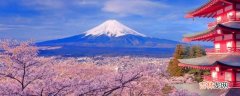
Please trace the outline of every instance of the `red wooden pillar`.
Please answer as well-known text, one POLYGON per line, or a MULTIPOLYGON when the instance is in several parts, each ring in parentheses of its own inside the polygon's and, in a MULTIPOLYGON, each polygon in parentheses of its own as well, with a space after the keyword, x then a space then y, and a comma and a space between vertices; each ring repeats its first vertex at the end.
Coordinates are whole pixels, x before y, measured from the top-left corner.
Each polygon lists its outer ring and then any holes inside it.
POLYGON ((234 31, 232 35, 233 37, 232 36, 233 41, 232 42, 233 46, 231 47, 233 47, 233 51, 236 52, 237 48, 236 43, 236 33, 234 31))
POLYGON ((232 79, 233 87, 236 83, 236 70, 234 69, 232 69, 232 79))

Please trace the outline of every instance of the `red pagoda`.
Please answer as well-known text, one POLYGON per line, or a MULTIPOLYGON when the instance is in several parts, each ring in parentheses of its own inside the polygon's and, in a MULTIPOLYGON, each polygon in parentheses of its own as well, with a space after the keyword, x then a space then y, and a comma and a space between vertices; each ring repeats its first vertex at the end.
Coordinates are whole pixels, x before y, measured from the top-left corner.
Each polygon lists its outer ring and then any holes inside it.
POLYGON ((199 69, 206 70, 210 70, 211 74, 211 75, 207 76, 203 76, 204 80, 204 81, 223 82, 229 82, 229 86, 232 87, 240 87, 240 0, 210 0, 208 3, 193 11, 189 12, 186 16, 186 18, 192 18, 196 17, 203 18, 216 18, 216 21, 212 22, 208 24, 208 29, 205 31, 199 33, 189 34, 184 36, 183 40, 187 42, 194 41, 208 41, 213 42, 215 48, 207 49, 206 50, 207 55, 203 57, 187 59, 180 59, 179 62, 180 60, 179 66, 199 69))

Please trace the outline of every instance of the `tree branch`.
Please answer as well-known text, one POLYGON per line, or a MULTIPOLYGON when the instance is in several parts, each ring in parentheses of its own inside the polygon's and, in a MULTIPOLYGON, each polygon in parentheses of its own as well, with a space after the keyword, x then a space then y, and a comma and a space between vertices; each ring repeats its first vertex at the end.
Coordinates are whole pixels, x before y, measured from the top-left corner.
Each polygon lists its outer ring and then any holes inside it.
POLYGON ((111 89, 105 92, 104 92, 103 96, 107 96, 114 92, 115 91, 121 88, 125 87, 126 83, 127 85, 128 83, 138 79, 142 77, 144 75, 140 75, 139 73, 135 75, 130 79, 124 82, 122 82, 122 84, 111 89))

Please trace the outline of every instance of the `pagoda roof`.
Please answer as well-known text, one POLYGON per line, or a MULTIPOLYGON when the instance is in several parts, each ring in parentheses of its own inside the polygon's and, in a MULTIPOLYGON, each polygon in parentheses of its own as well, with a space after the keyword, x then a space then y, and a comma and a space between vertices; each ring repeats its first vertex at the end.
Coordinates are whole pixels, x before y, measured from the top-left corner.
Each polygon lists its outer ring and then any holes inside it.
POLYGON ((220 26, 222 25, 218 25, 216 26, 215 26, 204 31, 200 32, 193 33, 189 34, 186 34, 182 37, 186 38, 190 38, 197 37, 203 35, 208 34, 212 32, 219 26, 220 26))
POLYGON ((240 68, 240 55, 236 54, 232 54, 230 55, 213 55, 200 57, 196 58, 184 59, 178 59, 180 63, 179 65, 181 66, 198 67, 212 67, 216 65, 217 64, 219 64, 225 66, 231 67, 240 68))
POLYGON ((233 21, 235 22, 231 22, 223 23, 223 28, 225 25, 227 29, 228 28, 239 30, 240 28, 240 22, 238 21, 233 21))
POLYGON ((235 31, 240 31, 240 22, 229 22, 222 24, 218 24, 202 32, 193 33, 191 34, 187 34, 182 37, 184 37, 183 41, 194 41, 196 39, 197 40, 199 40, 195 38, 197 38, 203 36, 207 36, 205 37, 210 36, 211 36, 216 33, 216 30, 220 28, 223 29, 225 29, 235 31))
POLYGON ((215 17, 217 13, 215 12, 218 10, 224 7, 231 5, 235 2, 239 2, 239 0, 209 0, 206 4, 190 12, 185 16, 186 18, 201 17, 215 17))

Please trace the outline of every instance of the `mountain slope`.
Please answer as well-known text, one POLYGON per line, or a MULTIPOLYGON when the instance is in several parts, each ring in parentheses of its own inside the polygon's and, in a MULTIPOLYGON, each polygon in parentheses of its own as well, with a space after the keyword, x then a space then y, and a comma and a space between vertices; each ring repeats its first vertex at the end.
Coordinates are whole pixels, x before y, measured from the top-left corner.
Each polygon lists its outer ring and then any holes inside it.
POLYGON ((154 38, 138 36, 134 35, 127 35, 116 37, 111 37, 104 35, 99 36, 95 37, 96 36, 85 36, 85 34, 80 34, 82 35, 78 35, 66 38, 54 40, 38 43, 38 45, 43 46, 81 46, 104 47, 133 47, 158 48, 163 48, 176 47, 174 46, 180 42, 178 42, 170 40, 154 38))
POLYGON ((176 47, 174 46, 180 42, 173 41, 171 40, 161 39, 148 37, 126 26, 115 20, 108 20, 98 26, 87 31, 82 34, 69 37, 61 39, 53 40, 37 43, 37 45, 42 46, 78 46, 97 47, 124 47, 150 48, 171 48, 176 47))
POLYGON ((173 54, 175 46, 181 42, 179 42, 170 40, 162 39, 147 37, 147 36, 136 31, 126 26, 115 20, 108 20, 98 26, 87 31, 82 34, 77 35, 65 38, 53 40, 37 43, 37 44, 40 48, 40 54, 44 56, 51 56, 55 55, 68 56, 78 56, 76 57, 83 56, 94 56, 98 55, 107 56, 120 56, 124 55, 131 56, 144 56, 165 57, 169 57, 173 54))

